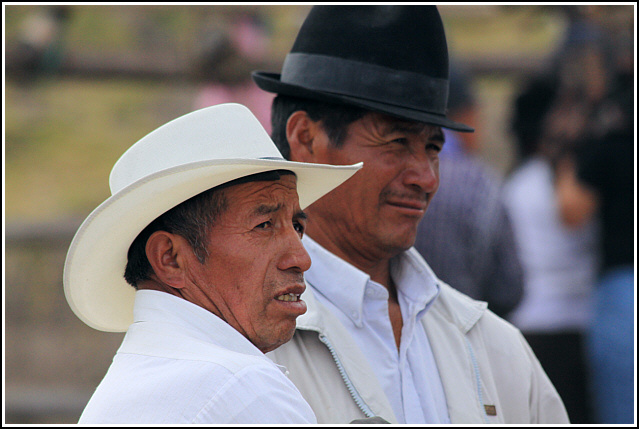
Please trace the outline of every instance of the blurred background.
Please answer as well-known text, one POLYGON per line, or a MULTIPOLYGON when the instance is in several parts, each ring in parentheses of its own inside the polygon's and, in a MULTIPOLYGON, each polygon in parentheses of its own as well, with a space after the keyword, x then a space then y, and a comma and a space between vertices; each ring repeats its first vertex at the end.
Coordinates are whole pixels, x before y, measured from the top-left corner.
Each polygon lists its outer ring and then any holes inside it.
MULTIPOLYGON (((5 46, 4 117, 4 247, 4 337, 4 413, 5 423, 74 423, 105 372, 124 335, 94 331, 76 318, 67 305, 62 288, 62 270, 68 246, 81 221, 110 194, 107 177, 115 161, 131 144, 162 124, 197 108, 234 100, 250 107, 268 130, 270 95, 259 91, 250 80, 250 70, 278 71, 310 6, 302 5, 237 6, 101 5, 3 5, 5 46)), ((610 35, 613 45, 623 48, 613 63, 634 70, 634 6, 491 6, 441 6, 453 66, 463 70, 474 104, 471 122, 478 130, 468 148, 500 177, 507 177, 517 163, 517 138, 512 128, 514 103, 526 81, 555 67, 568 37, 583 18, 610 35)))

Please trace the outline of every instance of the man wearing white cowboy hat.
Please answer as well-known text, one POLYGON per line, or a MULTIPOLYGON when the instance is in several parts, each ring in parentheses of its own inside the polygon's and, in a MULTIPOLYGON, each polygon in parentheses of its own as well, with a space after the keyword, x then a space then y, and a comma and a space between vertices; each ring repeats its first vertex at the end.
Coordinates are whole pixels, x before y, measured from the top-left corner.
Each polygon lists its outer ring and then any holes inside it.
POLYGON ((260 88, 278 94, 272 105, 273 139, 284 156, 294 161, 342 165, 363 161, 365 165, 356 176, 306 209, 313 220, 303 241, 314 263, 306 275, 308 312, 297 319, 297 330, 292 340, 269 355, 291 371, 291 378, 315 412, 319 423, 332 423, 375 414, 393 423, 459 424, 500 423, 568 423, 563 403, 520 332, 486 308, 486 303, 472 300, 439 280, 413 247, 419 222, 439 186, 438 155, 444 143, 442 127, 468 133, 472 128, 445 118, 448 93, 448 54, 443 24, 435 6, 314 6, 304 22, 279 74, 254 71, 253 78, 260 88))
POLYGON ((112 196, 94 210, 80 227, 71 244, 64 269, 64 292, 74 313, 91 327, 105 331, 128 331, 108 371, 81 416, 80 423, 221 423, 315 423, 315 416, 298 391, 277 366, 264 355, 292 338, 296 318, 307 310, 300 296, 305 289, 303 274, 310 266, 310 259, 300 241, 307 223, 303 208, 353 175, 360 165, 336 167, 285 161, 258 121, 243 105, 229 104, 199 110, 169 122, 138 141, 116 162, 110 177, 112 196))

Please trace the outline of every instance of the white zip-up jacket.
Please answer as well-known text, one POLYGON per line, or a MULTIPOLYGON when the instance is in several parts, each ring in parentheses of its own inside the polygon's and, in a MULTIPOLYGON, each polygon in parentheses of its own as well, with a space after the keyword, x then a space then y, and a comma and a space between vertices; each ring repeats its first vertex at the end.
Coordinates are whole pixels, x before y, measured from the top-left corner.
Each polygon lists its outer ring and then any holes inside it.
MULTIPOLYGON (((440 280, 440 294, 422 319, 434 354, 445 392, 451 424, 568 424, 569 420, 562 401, 519 330, 487 309, 487 303, 474 300, 455 290, 440 280)), ((315 413, 319 423, 346 423, 359 418, 379 416, 392 423, 398 423, 391 406, 364 355, 339 320, 314 297, 312 284, 303 297, 308 307, 307 313, 297 318, 297 329, 292 340, 267 355, 276 362, 289 368, 289 377, 298 388, 315 413)))

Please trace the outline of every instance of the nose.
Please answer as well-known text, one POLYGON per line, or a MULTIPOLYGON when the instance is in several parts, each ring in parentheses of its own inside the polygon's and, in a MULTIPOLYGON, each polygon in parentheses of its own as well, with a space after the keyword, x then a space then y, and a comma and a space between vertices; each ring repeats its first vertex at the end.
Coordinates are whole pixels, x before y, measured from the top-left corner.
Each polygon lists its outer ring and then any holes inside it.
POLYGON ((439 160, 438 155, 434 155, 429 153, 421 153, 417 154, 413 154, 407 161, 403 177, 405 185, 411 187, 418 187, 422 192, 429 193, 433 193, 438 189, 439 183, 439 160))
POLYGON ((287 232, 285 241, 283 240, 284 251, 279 261, 278 268, 281 270, 293 270, 303 272, 307 271, 311 265, 311 260, 309 255, 303 245, 297 231, 293 227, 291 230, 287 232))

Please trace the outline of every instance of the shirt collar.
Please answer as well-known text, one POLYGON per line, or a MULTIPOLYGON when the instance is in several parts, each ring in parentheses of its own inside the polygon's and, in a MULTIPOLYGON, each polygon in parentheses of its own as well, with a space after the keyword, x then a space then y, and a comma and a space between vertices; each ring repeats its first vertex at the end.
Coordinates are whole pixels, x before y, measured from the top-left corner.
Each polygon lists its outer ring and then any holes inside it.
POLYGON ((398 288, 399 293, 400 305, 402 305, 402 311, 408 311, 407 316, 419 320, 433 303, 439 294, 440 288, 439 281, 430 268, 415 248, 412 248, 391 259, 391 275, 398 288))
MULTIPOLYGON (((369 275, 328 251, 308 236, 304 236, 303 243, 312 260, 311 268, 305 273, 305 278, 310 285, 352 320, 355 325, 361 327, 366 288, 383 287, 370 279, 369 275)), ((391 275, 397 286, 403 311, 408 311, 407 316, 420 319, 436 298, 440 289, 436 276, 415 249, 411 248, 391 260, 391 275)))
POLYGON ((230 350, 244 354, 264 357, 265 355, 246 338, 234 328, 213 313, 199 306, 184 299, 165 292, 150 290, 138 290, 135 297, 134 310, 134 323, 148 322, 166 327, 167 330, 179 330, 180 334, 209 343, 212 343, 230 350))
POLYGON ((312 260, 311 269, 305 273, 306 280, 311 286, 345 314, 357 325, 361 324, 362 309, 366 287, 370 280, 370 276, 357 268, 328 251, 309 237, 304 235, 303 243, 312 260))

